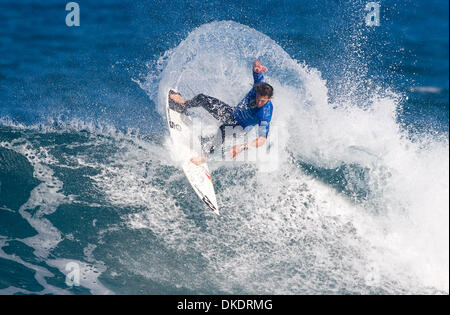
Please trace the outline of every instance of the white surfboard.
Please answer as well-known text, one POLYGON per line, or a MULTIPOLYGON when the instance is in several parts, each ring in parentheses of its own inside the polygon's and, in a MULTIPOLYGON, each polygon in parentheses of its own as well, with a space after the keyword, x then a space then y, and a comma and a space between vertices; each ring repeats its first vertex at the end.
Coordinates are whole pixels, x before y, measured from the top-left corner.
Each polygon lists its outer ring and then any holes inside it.
POLYGON ((189 159, 202 155, 198 137, 193 137, 193 125, 191 117, 179 112, 179 106, 168 98, 171 91, 178 93, 175 89, 170 89, 166 95, 166 113, 171 137, 177 156, 181 159, 183 170, 189 182, 200 199, 215 213, 219 216, 219 211, 212 179, 206 162, 197 166, 189 159))

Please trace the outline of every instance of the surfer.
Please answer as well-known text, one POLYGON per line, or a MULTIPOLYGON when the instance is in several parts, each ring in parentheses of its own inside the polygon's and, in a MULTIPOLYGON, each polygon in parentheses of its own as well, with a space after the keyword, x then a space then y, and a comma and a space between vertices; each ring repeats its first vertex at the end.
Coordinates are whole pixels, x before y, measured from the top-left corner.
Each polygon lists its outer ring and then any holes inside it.
MULTIPOLYGON (((177 106, 180 111, 184 111, 189 108, 201 106, 207 110, 213 117, 222 123, 220 128, 223 142, 226 126, 240 126, 245 129, 246 127, 258 125, 258 137, 251 142, 249 146, 259 147, 265 144, 269 131, 273 109, 273 105, 271 101, 273 94, 273 87, 264 81, 263 73, 267 71, 267 67, 263 66, 259 60, 253 61, 253 73, 254 83, 253 87, 239 104, 234 108, 216 98, 202 94, 196 96, 186 102, 180 94, 172 90, 169 97, 177 106)), ((243 151, 248 149, 248 144, 234 145, 229 154, 234 158, 243 151)), ((191 159, 192 164, 200 165, 206 161, 206 157, 202 155, 191 159)))

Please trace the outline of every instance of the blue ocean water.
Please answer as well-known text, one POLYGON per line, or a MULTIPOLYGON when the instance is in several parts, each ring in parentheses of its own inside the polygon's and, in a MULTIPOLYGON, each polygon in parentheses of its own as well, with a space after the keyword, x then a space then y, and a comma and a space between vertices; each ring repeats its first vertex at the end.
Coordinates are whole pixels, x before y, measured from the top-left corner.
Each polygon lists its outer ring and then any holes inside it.
POLYGON ((0 5, 0 243, 0 293, 7 294, 180 294, 369 294, 448 293, 449 247, 449 167, 448 148, 449 108, 448 1, 380 1, 380 26, 366 26, 366 1, 298 1, 180 1, 80 1, 80 27, 67 27, 65 7, 68 1, 1 0, 0 5), (187 98, 199 93, 214 95, 233 105, 247 92, 251 82, 250 62, 258 57, 269 68, 267 79, 275 88, 273 125, 285 126, 277 170, 264 172, 254 165, 210 165, 222 216, 210 214, 188 184, 180 168, 171 157, 162 99, 167 89, 176 86, 187 98), (80 283, 73 284, 67 278, 72 270, 80 270, 80 283))

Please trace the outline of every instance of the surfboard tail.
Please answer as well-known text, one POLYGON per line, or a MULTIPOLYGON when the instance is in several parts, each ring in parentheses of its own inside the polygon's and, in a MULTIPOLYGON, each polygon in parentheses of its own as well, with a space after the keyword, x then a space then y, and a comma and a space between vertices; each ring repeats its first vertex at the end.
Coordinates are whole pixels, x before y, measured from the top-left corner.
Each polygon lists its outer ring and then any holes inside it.
POLYGON ((202 199, 211 210, 218 215, 220 215, 219 211, 217 207, 217 205, 215 205, 211 202, 207 196, 204 196, 202 199))

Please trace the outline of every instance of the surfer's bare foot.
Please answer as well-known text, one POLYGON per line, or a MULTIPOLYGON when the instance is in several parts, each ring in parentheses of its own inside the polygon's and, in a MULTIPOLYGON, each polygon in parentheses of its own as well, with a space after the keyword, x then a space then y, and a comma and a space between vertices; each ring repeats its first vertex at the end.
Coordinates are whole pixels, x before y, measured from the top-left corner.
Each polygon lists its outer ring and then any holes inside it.
POLYGON ((171 100, 178 104, 183 105, 185 104, 185 100, 183 98, 180 94, 177 94, 173 93, 175 94, 170 94, 169 97, 171 100))
POLYGON ((199 156, 197 157, 191 158, 190 161, 191 162, 196 165, 199 166, 201 164, 205 163, 206 161, 205 157, 203 156, 199 156))

